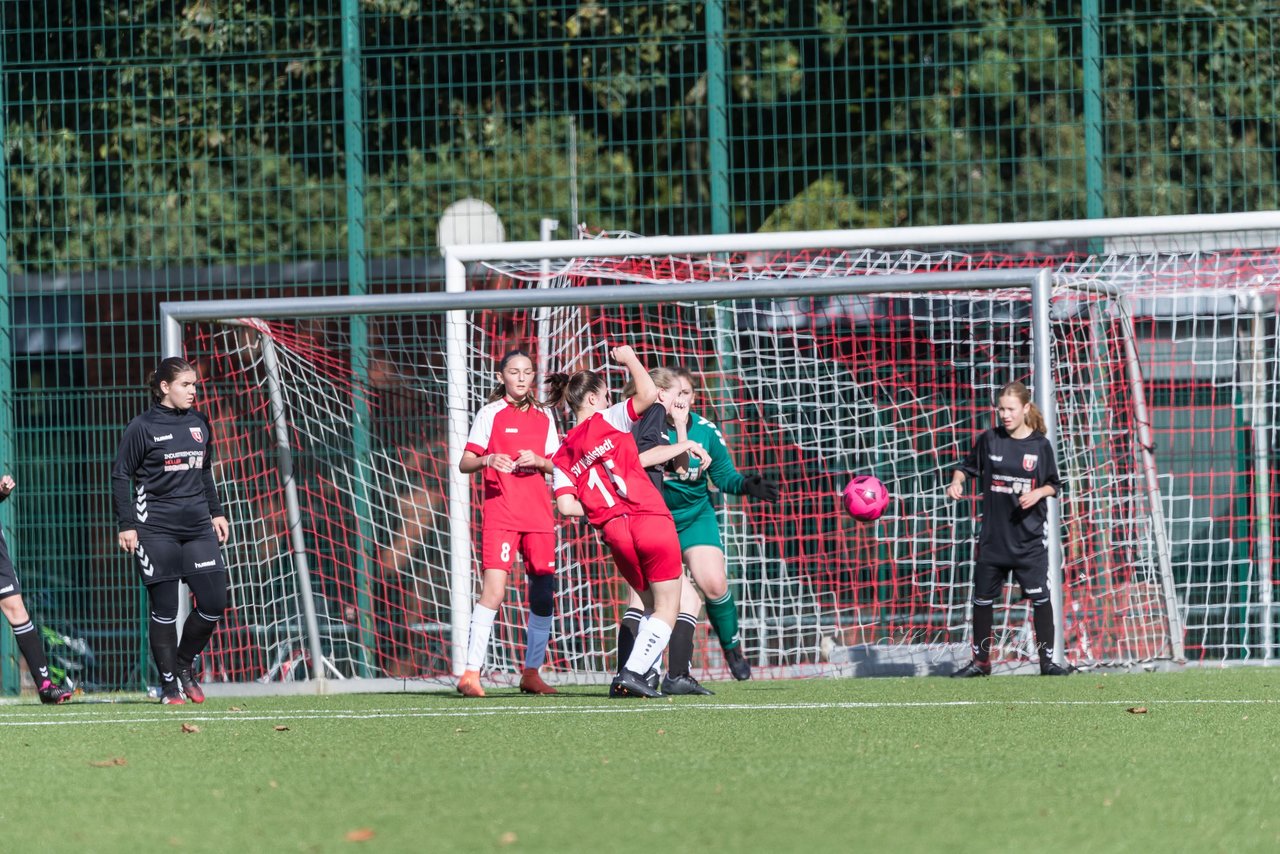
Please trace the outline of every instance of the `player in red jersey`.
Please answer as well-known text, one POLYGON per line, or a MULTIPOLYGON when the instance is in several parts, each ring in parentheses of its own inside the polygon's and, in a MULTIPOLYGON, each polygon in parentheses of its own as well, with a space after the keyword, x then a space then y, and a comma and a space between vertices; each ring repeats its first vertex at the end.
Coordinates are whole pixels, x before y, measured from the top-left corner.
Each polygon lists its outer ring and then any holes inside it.
POLYGON ((483 697, 485 693, 479 681, 495 619, 505 595, 508 577, 518 555, 522 558, 528 579, 527 600, 530 609, 524 667, 520 682, 522 693, 556 694, 539 675, 549 641, 554 605, 555 583, 555 523, 548 498, 546 476, 552 471, 551 457, 559 445, 553 418, 533 397, 535 370, 529 353, 518 349, 505 353, 498 366, 499 384, 474 420, 459 467, 461 473, 483 472, 482 544, 483 590, 472 612, 466 667, 456 689, 466 697, 483 697))
POLYGON ((629 430, 658 397, 657 388, 631 347, 621 346, 611 350, 612 359, 627 368, 637 389, 634 397, 612 406, 605 378, 591 370, 548 377, 549 403, 568 405, 577 421, 553 456, 553 486, 557 507, 564 516, 583 516, 600 531, 620 573, 642 599, 646 612, 640 623, 633 650, 612 683, 609 696, 657 697, 661 694, 645 682, 644 676, 667 647, 679 608, 682 568, 678 538, 670 512, 642 464, 636 443, 629 430))
MULTIPOLYGON (((671 422, 676 429, 669 430, 669 421, 677 411, 687 412, 693 389, 687 385, 681 390, 679 373, 672 369, 659 366, 648 373, 658 390, 657 403, 649 408, 633 426, 631 432, 640 453, 640 459, 656 488, 663 492, 664 479, 670 475, 685 481, 694 472, 706 471, 711 464, 711 456, 700 443, 690 440, 685 429, 687 419, 671 422)), ((665 695, 682 694, 710 695, 714 693, 701 685, 690 673, 696 629, 702 602, 687 571, 681 578, 681 605, 668 647, 669 667, 660 684, 660 691, 665 695)), ((633 647, 636 629, 643 614, 643 604, 633 591, 618 629, 618 660, 625 661, 633 647)), ((654 670, 645 674, 650 687, 658 687, 658 673, 654 670)), ((627 398, 634 394, 634 383, 629 383, 623 393, 627 398)))

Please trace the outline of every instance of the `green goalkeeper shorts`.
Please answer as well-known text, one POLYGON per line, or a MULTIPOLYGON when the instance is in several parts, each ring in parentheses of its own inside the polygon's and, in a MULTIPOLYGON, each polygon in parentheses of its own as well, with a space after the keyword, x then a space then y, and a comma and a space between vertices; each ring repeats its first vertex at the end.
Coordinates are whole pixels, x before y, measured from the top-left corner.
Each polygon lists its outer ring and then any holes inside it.
POLYGON ((682 516, 676 519, 676 526, 682 551, 694 546, 713 546, 723 551, 723 543, 714 507, 709 502, 704 504, 691 516, 682 516))

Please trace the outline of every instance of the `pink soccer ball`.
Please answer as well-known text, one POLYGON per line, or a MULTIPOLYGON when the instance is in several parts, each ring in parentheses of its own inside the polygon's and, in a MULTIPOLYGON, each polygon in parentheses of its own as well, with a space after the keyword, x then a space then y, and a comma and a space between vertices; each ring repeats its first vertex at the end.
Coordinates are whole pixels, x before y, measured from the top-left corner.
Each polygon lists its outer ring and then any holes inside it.
POLYGON ((890 498, 888 490, 878 478, 870 475, 860 475, 852 479, 845 487, 842 493, 842 501, 847 512, 854 518, 861 521, 871 521, 880 518, 889 504, 890 498))

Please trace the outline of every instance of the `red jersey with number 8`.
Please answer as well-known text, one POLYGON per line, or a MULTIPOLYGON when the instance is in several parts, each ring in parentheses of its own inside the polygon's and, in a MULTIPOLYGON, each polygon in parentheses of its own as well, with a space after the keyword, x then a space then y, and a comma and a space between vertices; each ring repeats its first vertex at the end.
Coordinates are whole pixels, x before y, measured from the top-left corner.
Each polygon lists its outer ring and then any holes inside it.
POLYGON ((600 527, 610 520, 623 515, 670 515, 662 496, 641 464, 637 447, 629 429, 639 419, 631 403, 630 399, 595 414, 569 431, 553 458, 553 489, 556 497, 566 494, 575 495, 583 506, 587 519, 593 526, 600 527))
MULTIPOLYGON (((483 472, 483 529, 534 533, 551 533, 556 527, 546 492, 546 475, 532 467, 520 467, 509 473, 486 467, 483 472)), ((545 458, 550 458, 558 445, 554 421, 547 411, 536 405, 522 409, 513 405, 504 397, 485 406, 479 411, 470 431, 465 449, 480 457, 501 452, 516 460, 525 449, 545 458)))

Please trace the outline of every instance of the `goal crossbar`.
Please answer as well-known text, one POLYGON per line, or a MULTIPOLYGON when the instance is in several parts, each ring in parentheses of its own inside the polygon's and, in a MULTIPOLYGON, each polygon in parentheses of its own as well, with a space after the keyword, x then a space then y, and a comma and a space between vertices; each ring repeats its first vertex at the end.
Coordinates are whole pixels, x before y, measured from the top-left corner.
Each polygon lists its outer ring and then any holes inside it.
POLYGON ((441 247, 446 259, 458 262, 531 260, 626 255, 682 255, 705 256, 710 254, 807 250, 812 249, 833 250, 935 246, 975 246, 1042 240, 1081 240, 1123 237, 1153 237, 1236 232, 1280 231, 1280 211, 1257 211, 1224 214, 1158 216, 984 224, 949 225, 738 234, 603 238, 590 241, 569 240, 480 243, 441 247))
MULTIPOLYGON (((1050 269, 1022 268, 971 272, 947 272, 834 277, 818 279, 801 277, 680 284, 599 285, 591 287, 541 290, 535 295, 525 291, 468 291, 350 296, 232 299, 160 302, 161 351, 164 356, 182 355, 182 322, 255 318, 269 319, 335 316, 361 316, 410 310, 420 313, 510 309, 530 307, 614 306, 654 303, 676 299, 691 301, 774 299, 919 292, 953 289, 980 290, 1031 288, 1040 277, 1053 275, 1050 269)), ((584 241, 576 244, 585 248, 594 244, 584 241)))

